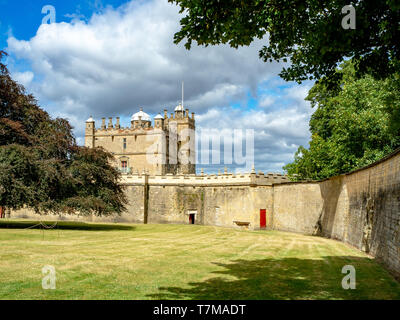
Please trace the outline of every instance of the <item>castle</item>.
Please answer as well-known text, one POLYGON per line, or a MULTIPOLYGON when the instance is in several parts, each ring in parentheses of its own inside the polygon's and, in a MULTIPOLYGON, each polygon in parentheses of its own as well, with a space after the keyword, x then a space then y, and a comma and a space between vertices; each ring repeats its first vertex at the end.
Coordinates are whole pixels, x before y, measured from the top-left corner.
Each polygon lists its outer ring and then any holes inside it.
POLYGON ((195 174, 195 125, 194 112, 189 117, 189 109, 184 110, 182 104, 179 104, 168 119, 167 110, 164 110, 164 115, 158 114, 154 119, 154 125, 153 127, 151 117, 140 108, 140 111, 133 114, 131 118, 131 126, 125 128, 121 127, 119 117, 116 118, 115 126, 110 116, 107 127, 105 118, 102 118, 102 123, 100 128, 95 128, 95 122, 91 116, 86 122, 85 135, 85 146, 90 148, 101 147, 115 155, 113 165, 124 173, 133 174, 144 173, 152 175, 179 174, 195 174))

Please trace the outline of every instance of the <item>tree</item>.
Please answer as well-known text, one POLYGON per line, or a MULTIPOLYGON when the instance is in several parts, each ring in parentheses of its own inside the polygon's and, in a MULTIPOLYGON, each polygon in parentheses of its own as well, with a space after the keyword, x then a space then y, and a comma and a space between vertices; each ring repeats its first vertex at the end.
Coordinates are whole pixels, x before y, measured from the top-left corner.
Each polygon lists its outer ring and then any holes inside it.
POLYGON ((250 44, 254 39, 269 36, 267 43, 260 51, 260 56, 264 61, 281 60, 290 62, 290 66, 283 68, 280 74, 284 80, 300 82, 307 79, 319 79, 324 76, 329 83, 334 84, 340 79, 334 78, 341 75, 334 72, 339 63, 351 58, 355 64, 357 73, 361 75, 369 73, 378 78, 384 78, 400 69, 400 4, 398 0, 367 0, 353 2, 356 15, 356 29, 342 29, 342 20, 347 17, 342 12, 342 8, 349 4, 349 0, 332 0, 328 1, 316 0, 296 0, 290 1, 276 0, 168 0, 180 6, 180 12, 186 14, 180 21, 181 29, 174 35, 174 42, 178 43, 186 39, 185 48, 190 49, 192 42, 205 46, 226 43, 235 48, 250 44))
POLYGON ((7 68, 1 61, 4 52, 0 50, 0 206, 16 209, 26 206, 38 212, 49 212, 58 213, 62 212, 86 214, 105 215, 124 212, 127 201, 123 188, 119 183, 120 173, 110 165, 111 154, 100 148, 91 149, 77 145, 70 125, 67 120, 61 118, 51 119, 47 112, 41 109, 32 95, 26 94, 24 87, 12 80, 7 68))
POLYGON ((314 85, 307 98, 316 109, 310 120, 310 130, 312 134, 309 149, 299 147, 293 163, 288 164, 284 168, 293 180, 312 179, 321 179, 351 171, 377 161, 400 146, 400 129, 399 125, 392 124, 400 112, 400 74, 394 74, 385 79, 379 80, 367 75, 359 79, 356 76, 354 65, 350 62, 346 62, 337 72, 341 74, 340 89, 331 89, 322 81, 314 85))

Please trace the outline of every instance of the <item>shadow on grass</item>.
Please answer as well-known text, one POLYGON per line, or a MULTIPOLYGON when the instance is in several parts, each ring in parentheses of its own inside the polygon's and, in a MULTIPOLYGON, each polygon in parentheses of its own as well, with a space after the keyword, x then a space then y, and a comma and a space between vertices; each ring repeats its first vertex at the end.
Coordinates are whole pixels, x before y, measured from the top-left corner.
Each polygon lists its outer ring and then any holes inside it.
POLYGON ((19 229, 28 229, 26 228, 35 229, 44 229, 49 228, 60 229, 96 231, 101 231, 124 230, 134 230, 133 226, 117 224, 110 223, 108 224, 90 223, 70 221, 42 221, 42 225, 39 221, 11 221, 7 220, 3 221, 0 220, 0 228, 19 229))
POLYGON ((379 265, 372 259, 349 256, 333 257, 324 257, 318 260, 293 258, 250 260, 235 260, 228 264, 218 263, 214 264, 225 269, 213 273, 220 275, 203 281, 187 283, 190 288, 174 287, 160 287, 158 294, 147 295, 152 299, 181 299, 204 300, 212 299, 219 300, 239 300, 243 299, 252 300, 302 299, 400 299, 400 285, 379 265), (356 290, 346 290, 342 288, 342 278, 347 275, 340 273, 344 265, 353 265, 356 270, 356 290))

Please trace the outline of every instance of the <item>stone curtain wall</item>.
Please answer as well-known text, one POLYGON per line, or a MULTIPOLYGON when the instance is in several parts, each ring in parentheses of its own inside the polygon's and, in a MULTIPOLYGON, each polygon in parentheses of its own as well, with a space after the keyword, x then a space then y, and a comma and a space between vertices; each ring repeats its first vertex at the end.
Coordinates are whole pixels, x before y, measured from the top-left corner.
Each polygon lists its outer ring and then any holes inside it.
POLYGON ((272 229, 303 233, 308 234, 313 234, 315 227, 323 208, 323 203, 320 194, 320 184, 316 182, 314 183, 291 183, 273 186, 273 201, 272 224, 266 225, 272 229))
POLYGON ((363 250, 370 253, 385 264, 388 268, 396 273, 397 277, 400 277, 400 151, 396 155, 367 169, 359 171, 349 175, 346 175, 344 181, 347 187, 348 203, 348 215, 349 225, 344 234, 345 241, 350 243, 363 250))
POLYGON ((172 223, 189 224, 189 213, 195 212, 195 224, 211 225, 229 227, 245 227, 251 229, 259 228, 260 218, 259 213, 260 209, 267 209, 267 224, 271 224, 273 205, 273 191, 272 184, 279 181, 280 183, 287 182, 286 178, 280 175, 262 175, 253 173, 238 175, 226 174, 206 176, 154 176, 148 177, 148 198, 139 197, 136 189, 142 187, 143 177, 135 176, 126 177, 125 182, 130 190, 136 190, 128 210, 138 218, 141 214, 148 217, 148 223, 172 223), (147 213, 140 209, 145 207, 141 201, 147 202, 147 213))
MULTIPOLYGON (((198 187, 186 186, 150 186, 149 191, 149 210, 148 215, 149 219, 149 223, 170 223, 189 224, 189 213, 196 212, 195 224, 211 225, 227 227, 237 227, 242 223, 250 229, 255 229, 259 228, 259 209, 266 209, 268 213, 272 212, 272 186, 254 187, 244 185, 227 187, 222 186, 214 187, 202 186, 198 187)), ((267 217, 271 220, 272 215, 270 213, 267 217)))
POLYGON ((343 241, 368 253, 380 260, 396 277, 400 279, 400 151, 398 151, 378 163, 351 173, 331 178, 322 182, 304 183, 292 183, 273 186, 273 223, 269 226, 273 229, 325 236, 343 241))

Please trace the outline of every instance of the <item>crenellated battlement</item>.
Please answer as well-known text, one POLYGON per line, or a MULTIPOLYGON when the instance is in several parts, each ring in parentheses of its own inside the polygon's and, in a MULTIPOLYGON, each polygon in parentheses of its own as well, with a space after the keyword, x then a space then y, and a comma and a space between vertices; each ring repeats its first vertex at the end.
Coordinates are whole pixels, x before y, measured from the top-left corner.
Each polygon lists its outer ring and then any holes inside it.
POLYGON ((162 129, 158 127, 149 126, 147 127, 130 127, 110 128, 103 128, 99 127, 94 129, 94 132, 97 136, 98 134, 115 135, 127 135, 135 133, 136 134, 143 132, 143 134, 146 134, 151 133, 152 129, 158 132, 162 129))
POLYGON ((149 175, 143 172, 139 173, 123 173, 121 177, 121 184, 126 185, 141 185, 146 183, 151 185, 172 186, 176 185, 197 187, 204 186, 232 186, 237 185, 260 186, 270 186, 274 184, 280 184, 290 182, 287 176, 279 173, 265 173, 261 172, 257 173, 253 172, 249 173, 231 173, 207 174, 203 174, 197 175, 193 174, 185 175, 175 175, 171 174, 161 175, 149 175))

